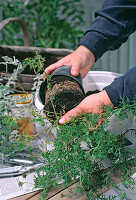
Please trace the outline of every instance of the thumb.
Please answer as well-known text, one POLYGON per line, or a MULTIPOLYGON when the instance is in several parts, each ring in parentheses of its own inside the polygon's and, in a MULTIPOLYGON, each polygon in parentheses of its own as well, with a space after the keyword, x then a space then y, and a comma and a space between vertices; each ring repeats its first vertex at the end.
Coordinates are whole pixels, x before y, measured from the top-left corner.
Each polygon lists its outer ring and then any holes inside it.
POLYGON ((70 117, 77 117, 79 113, 80 115, 82 113, 79 105, 77 106, 71 110, 69 111, 63 116, 61 118, 59 121, 60 124, 65 124, 65 123, 70 121, 73 119, 70 117))
POLYGON ((80 63, 75 62, 75 63, 72 64, 71 73, 73 76, 78 76, 80 71, 80 63))

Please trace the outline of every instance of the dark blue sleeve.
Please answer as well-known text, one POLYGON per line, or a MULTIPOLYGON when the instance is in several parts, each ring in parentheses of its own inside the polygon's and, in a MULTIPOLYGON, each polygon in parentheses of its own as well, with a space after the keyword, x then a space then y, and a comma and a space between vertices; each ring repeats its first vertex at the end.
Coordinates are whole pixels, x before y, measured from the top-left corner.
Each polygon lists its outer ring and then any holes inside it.
POLYGON ((95 61, 97 61, 106 51, 110 50, 114 50, 118 48, 123 43, 128 39, 128 36, 136 30, 136 0, 105 0, 101 9, 94 14, 96 18, 89 29, 87 30, 83 39, 81 40, 80 45, 82 45, 86 47, 93 53, 95 57, 95 61))
POLYGON ((131 68, 126 74, 120 77, 115 79, 110 85, 104 88, 106 91, 108 95, 114 106, 118 106, 121 99, 125 100, 129 99, 130 103, 131 103, 136 100, 136 67, 131 68))

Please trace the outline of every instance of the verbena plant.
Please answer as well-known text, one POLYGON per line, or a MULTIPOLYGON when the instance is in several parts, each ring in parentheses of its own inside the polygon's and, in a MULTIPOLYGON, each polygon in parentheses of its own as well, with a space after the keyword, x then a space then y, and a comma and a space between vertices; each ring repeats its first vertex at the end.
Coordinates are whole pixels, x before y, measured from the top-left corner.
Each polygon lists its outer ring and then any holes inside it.
MULTIPOLYGON (((39 1, 35 0, 31 1, 23 0, 15 0, 9 1, 1 0, 0 5, 2 14, 2 18, 5 19, 11 17, 18 17, 22 19, 26 24, 29 31, 30 39, 31 46, 36 46, 50 48, 48 47, 55 48, 71 48, 75 49, 77 46, 80 40, 83 36, 83 31, 80 30, 81 25, 84 23, 83 18, 84 12, 82 8, 81 1, 79 0, 70 0, 66 1, 62 0, 50 0, 46 1, 40 0, 39 1)), ((10 24, 2 30, 2 39, 1 44, 13 45, 14 44, 19 45, 23 45, 23 37, 21 29, 18 23, 15 22, 10 24)))
MULTIPOLYGON (((113 197, 105 198, 98 190, 104 186, 108 187, 112 186, 116 187, 120 192, 120 199, 123 199, 125 195, 114 182, 113 174, 119 174, 123 181, 123 184, 128 187, 133 182, 130 178, 132 172, 132 168, 136 168, 136 156, 131 154, 127 148, 125 148, 125 138, 123 134, 116 136, 114 133, 110 134, 106 128, 109 123, 109 117, 114 114, 121 120, 129 113, 136 115, 136 102, 131 103, 122 101, 119 108, 112 110, 109 106, 104 107, 104 115, 88 113, 83 115, 79 115, 78 118, 73 118, 71 122, 61 125, 58 124, 58 116, 51 126, 56 127, 57 137, 52 140, 54 148, 52 151, 41 151, 44 166, 36 171, 36 175, 34 179, 35 184, 35 188, 39 188, 42 189, 42 199, 45 199, 51 187, 58 187, 59 182, 63 180, 64 188, 75 181, 79 180, 79 185, 76 189, 77 192, 86 191, 89 200, 99 199, 103 200, 106 199, 116 199, 113 197), (104 120, 102 124, 98 126, 97 122, 102 116, 104 120), (82 146, 83 140, 88 149, 84 150, 82 146), (111 164, 106 168, 104 163, 107 161, 111 164)), ((11 145, 7 133, 11 126, 15 123, 12 117, 10 118, 13 115, 5 114, 10 108, 10 103, 3 104, 3 97, 5 100, 8 96, 1 92, 0 101, 1 99, 1 110, 0 121, 5 131, 3 135, 5 135, 0 145, 1 151, 3 154, 7 154, 6 147, 11 145), (8 118, 9 123, 5 123, 8 118), (3 144, 5 140, 7 144, 3 144)), ((31 116, 33 121, 44 125, 46 116, 32 109, 31 116)), ((34 90, 41 84, 41 75, 38 74, 38 82, 35 82, 34 90)), ((50 86, 51 77, 46 75, 49 90, 51 90, 51 84, 50 86)), ((27 59, 28 63, 37 66, 37 63, 33 60, 27 59)), ((0 91, 5 91, 3 85, 0 86, 0 91)), ((6 63, 13 61, 6 57, 6 63)), ((19 144, 24 144, 23 141, 19 140, 19 144)), ((20 146, 16 146, 16 150, 19 150, 20 146)), ((15 144, 18 140, 17 137, 14 141, 15 144)), ((55 104, 54 107, 54 113, 56 116, 55 109, 55 104)), ((10 93, 11 89, 6 91, 10 93)), ((10 102, 9 98, 6 102, 10 102)), ((10 152, 13 152, 13 147, 10 152)), ((48 143, 47 137, 46 142, 48 143)))

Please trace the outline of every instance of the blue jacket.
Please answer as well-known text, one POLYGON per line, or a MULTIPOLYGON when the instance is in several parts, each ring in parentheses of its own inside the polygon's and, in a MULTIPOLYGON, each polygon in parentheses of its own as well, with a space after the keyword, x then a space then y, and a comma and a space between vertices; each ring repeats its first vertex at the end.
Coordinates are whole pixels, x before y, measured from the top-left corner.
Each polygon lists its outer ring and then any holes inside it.
MULTIPOLYGON (((133 33, 136 29, 136 0, 105 0, 101 9, 94 14, 96 18, 89 29, 86 32, 84 37, 81 41, 80 44, 86 47, 93 53, 95 57, 95 61, 97 61, 106 51, 110 50, 114 50, 120 47, 122 43, 123 43, 128 39, 129 35, 133 33)), ((114 82, 110 85, 105 88, 106 91, 114 106, 118 105, 121 98, 125 100, 128 98, 132 103, 135 100, 136 96, 136 67, 135 67, 130 70, 124 75, 114 80, 114 82)))

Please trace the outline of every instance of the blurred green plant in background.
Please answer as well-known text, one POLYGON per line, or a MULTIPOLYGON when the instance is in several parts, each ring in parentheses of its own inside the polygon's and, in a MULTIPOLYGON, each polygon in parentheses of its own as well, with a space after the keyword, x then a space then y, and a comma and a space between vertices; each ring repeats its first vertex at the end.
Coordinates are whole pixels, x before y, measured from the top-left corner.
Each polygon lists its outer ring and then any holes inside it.
MULTIPOLYGON (((18 17, 23 20, 26 24, 29 32, 30 38, 30 42, 31 46, 36 46, 50 48, 70 48, 75 49, 77 46, 80 40, 83 36, 83 31, 79 30, 79 28, 84 22, 83 17, 84 13, 80 0, 45 0, 47 1, 41 0, 32 0, 34 1, 26 0, 0 0, 0 7, 2 10, 2 20, 6 19, 10 17, 18 17)), ((14 45, 18 46, 21 45, 23 46, 23 34, 21 29, 18 23, 15 22, 8 25, 1 31, 2 37, 1 44, 14 45)))

